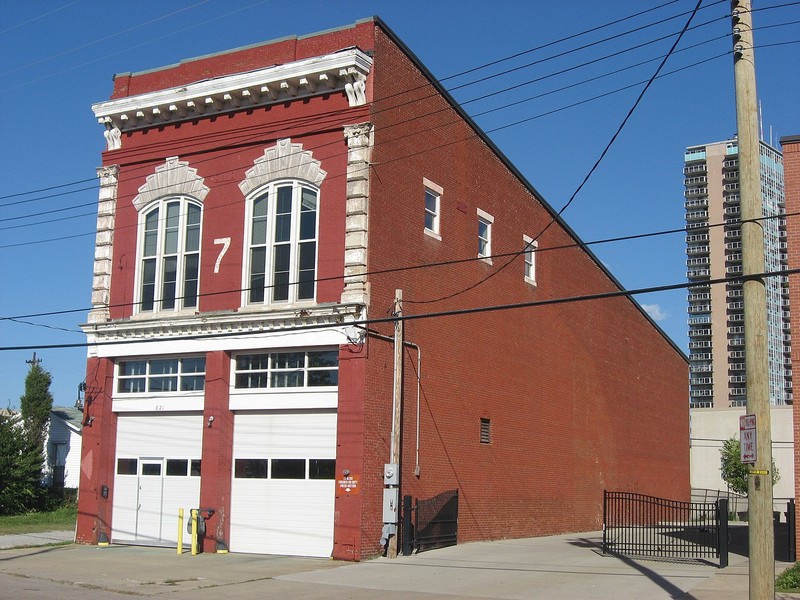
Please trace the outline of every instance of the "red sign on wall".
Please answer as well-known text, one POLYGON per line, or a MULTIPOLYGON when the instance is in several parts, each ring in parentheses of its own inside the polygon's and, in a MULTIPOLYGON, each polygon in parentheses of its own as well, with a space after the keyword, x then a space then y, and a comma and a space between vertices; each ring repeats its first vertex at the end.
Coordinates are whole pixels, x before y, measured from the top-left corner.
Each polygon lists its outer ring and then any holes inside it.
POLYGON ((354 474, 347 475, 344 475, 337 480, 339 490, 344 492, 348 495, 358 495, 360 491, 358 483, 358 476, 354 474))

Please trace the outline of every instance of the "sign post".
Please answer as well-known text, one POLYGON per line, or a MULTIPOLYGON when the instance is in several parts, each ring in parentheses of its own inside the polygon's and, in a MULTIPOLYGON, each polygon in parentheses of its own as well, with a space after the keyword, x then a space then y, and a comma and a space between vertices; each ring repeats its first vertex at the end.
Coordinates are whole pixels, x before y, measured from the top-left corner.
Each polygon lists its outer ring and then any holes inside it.
POLYGON ((757 457, 756 416, 753 414, 741 415, 739 420, 740 434, 740 459, 743 464, 755 464, 757 457))

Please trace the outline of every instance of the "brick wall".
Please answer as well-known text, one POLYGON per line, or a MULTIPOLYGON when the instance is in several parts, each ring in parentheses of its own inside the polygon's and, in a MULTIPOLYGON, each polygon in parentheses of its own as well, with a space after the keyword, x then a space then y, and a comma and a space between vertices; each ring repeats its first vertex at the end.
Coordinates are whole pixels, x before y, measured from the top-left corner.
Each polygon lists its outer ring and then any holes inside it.
MULTIPOLYGON (((800 221, 797 216, 800 211, 800 137, 796 136, 781 139, 784 162, 784 186, 786 205, 787 223, 788 269, 800 269, 800 221)), ((794 432, 794 468, 795 494, 796 498, 800 498, 800 410, 795 403, 793 410, 794 432)), ((800 291, 797 275, 789 276, 789 297, 790 307, 800 307, 800 291)), ((793 373, 800 373, 800 344, 794 343, 791 354, 793 373)), ((794 310, 791 322, 791 332, 793 340, 800 340, 800 321, 797 317, 798 311, 794 310)), ((796 523, 796 531, 800 534, 800 525, 796 523)))
MULTIPOLYGON (((420 477, 415 477, 416 388, 413 353, 407 354, 405 374, 402 492, 425 498, 454 487, 460 490, 459 538, 466 541, 600 529, 603 489, 619 489, 685 500, 689 495, 687 360, 628 299, 621 298, 409 321, 405 339, 420 345, 423 355, 420 418, 420 477), (480 418, 491 418, 492 444, 479 444, 480 418)), ((552 215, 435 92, 381 29, 376 30, 373 120, 376 145, 371 179, 369 271, 455 260, 477 256, 477 208, 493 215, 493 254, 521 250, 523 235, 536 236, 551 222, 552 215), (423 234, 423 176, 441 186, 441 241, 423 234)), ((616 290, 615 284, 583 249, 545 250, 576 241, 557 223, 539 238, 536 287, 524 282, 522 258, 501 269, 509 258, 494 258, 492 266, 480 261, 371 276, 372 317, 383 317, 391 307, 395 288, 404 289, 404 314, 413 315, 494 305, 549 300, 616 290), (490 276, 487 281, 449 299, 424 303, 465 289, 490 276)), ((376 475, 387 460, 392 361, 390 344, 372 340, 369 349, 365 411, 367 432, 366 470, 376 475)), ((364 548, 374 547, 379 531, 380 512, 364 504, 364 548)))

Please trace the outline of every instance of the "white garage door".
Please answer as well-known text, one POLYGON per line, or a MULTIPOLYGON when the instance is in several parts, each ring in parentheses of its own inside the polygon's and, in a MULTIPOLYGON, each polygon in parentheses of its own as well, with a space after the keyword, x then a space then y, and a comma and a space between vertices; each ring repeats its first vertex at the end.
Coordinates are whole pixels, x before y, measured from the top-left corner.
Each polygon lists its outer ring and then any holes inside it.
POLYGON ((200 463, 202 440, 202 414, 178 415, 125 415, 118 418, 115 480, 113 494, 112 541, 117 542, 172 546, 177 543, 178 510, 183 507, 187 516, 190 508, 198 508, 200 493, 200 463))
POLYGON ((268 413, 235 414, 230 546, 231 551, 253 553, 327 557, 332 553, 335 485, 336 411, 277 411, 268 413))

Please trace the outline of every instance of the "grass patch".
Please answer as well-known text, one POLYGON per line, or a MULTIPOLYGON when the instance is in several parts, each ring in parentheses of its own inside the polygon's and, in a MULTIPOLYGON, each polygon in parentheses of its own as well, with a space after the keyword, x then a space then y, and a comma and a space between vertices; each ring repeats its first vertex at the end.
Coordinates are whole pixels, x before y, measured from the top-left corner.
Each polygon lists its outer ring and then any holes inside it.
POLYGON ((783 571, 776 579, 775 586, 778 591, 785 592, 796 592, 800 591, 800 562, 797 563, 783 571))
POLYGON ((20 515, 6 516, 0 516, 0 535, 32 533, 38 533, 48 531, 63 531, 74 530, 77 516, 77 507, 73 505, 62 507, 52 511, 42 512, 32 512, 20 515))

